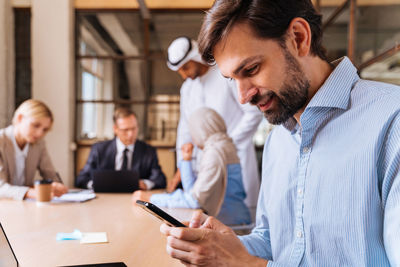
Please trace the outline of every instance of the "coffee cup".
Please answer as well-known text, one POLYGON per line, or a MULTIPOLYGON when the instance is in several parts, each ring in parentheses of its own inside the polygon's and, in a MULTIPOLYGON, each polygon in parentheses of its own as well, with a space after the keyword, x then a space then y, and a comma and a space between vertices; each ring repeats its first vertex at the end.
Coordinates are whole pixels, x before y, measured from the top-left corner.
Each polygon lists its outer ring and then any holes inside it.
POLYGON ((51 200, 52 185, 52 180, 42 179, 44 180, 36 180, 34 183, 35 190, 36 194, 36 200, 38 204, 40 203, 44 203, 52 201, 51 200))

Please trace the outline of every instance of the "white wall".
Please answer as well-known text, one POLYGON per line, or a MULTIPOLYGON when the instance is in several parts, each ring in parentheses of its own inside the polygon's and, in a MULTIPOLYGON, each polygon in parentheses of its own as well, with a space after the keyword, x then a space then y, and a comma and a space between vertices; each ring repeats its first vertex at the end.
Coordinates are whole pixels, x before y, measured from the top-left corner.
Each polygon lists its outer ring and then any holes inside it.
POLYGON ((14 61, 14 57, 13 20, 13 14, 11 5, 9 1, 0 1, 0 129, 10 124, 11 119, 14 108, 14 61))
POLYGON ((74 118, 74 36, 73 38, 74 23, 73 0, 36 0, 32 2, 32 43, 32 97, 44 101, 54 113, 55 121, 52 130, 46 137, 47 147, 53 160, 53 163, 67 185, 72 186, 74 181, 73 170, 73 152, 71 149, 73 140, 74 118))

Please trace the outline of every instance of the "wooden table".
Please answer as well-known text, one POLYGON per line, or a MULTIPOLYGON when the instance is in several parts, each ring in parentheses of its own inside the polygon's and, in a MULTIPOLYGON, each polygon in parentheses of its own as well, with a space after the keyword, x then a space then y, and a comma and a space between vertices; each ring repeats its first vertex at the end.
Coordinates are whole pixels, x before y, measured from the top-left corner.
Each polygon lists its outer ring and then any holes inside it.
MULTIPOLYGON (((165 251, 166 239, 159 231, 160 221, 140 208, 131 204, 131 194, 98 194, 96 199, 83 203, 47 204, 43 206, 37 206, 35 202, 7 200, 0 200, 0 219, 19 262, 22 267, 35 266, 53 266, 123 261, 128 266, 183 266, 180 262, 171 258, 165 251), (106 232, 109 242, 102 244, 80 244, 78 240, 62 241, 56 241, 56 233, 61 232, 73 232, 75 228, 83 232, 106 232)), ((185 209, 174 209, 167 211, 180 220, 189 220, 192 211, 185 209)))

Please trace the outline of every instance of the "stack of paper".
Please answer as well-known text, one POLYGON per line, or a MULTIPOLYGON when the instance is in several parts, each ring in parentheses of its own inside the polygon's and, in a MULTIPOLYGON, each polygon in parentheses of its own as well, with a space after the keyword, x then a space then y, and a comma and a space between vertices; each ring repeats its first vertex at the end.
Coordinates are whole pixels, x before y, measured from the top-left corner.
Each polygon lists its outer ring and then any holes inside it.
POLYGON ((80 243, 87 243, 85 244, 94 243, 107 243, 108 241, 106 232, 89 232, 87 233, 82 233, 82 238, 80 239, 80 243))
POLYGON ((69 192, 59 197, 54 197, 52 200, 52 202, 58 202, 56 203, 63 202, 82 202, 90 200, 95 198, 96 197, 95 193, 91 190, 81 190, 83 191, 74 192, 76 191, 70 192, 69 192))

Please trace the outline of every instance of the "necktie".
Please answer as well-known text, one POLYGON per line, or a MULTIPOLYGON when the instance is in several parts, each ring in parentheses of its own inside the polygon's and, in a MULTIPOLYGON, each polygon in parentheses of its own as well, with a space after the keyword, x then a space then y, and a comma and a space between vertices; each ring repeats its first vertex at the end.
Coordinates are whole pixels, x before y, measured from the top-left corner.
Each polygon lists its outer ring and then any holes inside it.
POLYGON ((128 153, 129 151, 126 147, 123 152, 123 161, 122 165, 121 170, 127 170, 128 168, 128 153))

